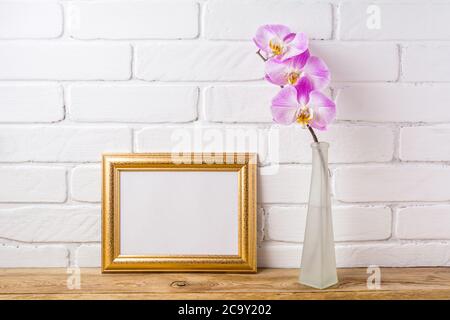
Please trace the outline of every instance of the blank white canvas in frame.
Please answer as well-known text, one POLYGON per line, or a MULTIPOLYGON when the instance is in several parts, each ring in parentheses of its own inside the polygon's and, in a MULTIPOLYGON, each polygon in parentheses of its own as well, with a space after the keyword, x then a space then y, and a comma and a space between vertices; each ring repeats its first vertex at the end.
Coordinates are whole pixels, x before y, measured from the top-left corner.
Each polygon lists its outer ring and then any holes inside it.
POLYGON ((238 172, 214 171, 121 171, 120 176, 120 255, 238 255, 238 235, 239 231, 238 202, 238 172))

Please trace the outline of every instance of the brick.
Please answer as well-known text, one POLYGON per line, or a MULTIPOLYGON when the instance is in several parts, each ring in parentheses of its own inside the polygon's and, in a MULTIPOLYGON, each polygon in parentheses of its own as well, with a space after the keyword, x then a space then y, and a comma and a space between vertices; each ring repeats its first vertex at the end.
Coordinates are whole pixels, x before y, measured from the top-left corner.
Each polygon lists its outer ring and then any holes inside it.
POLYGON ((85 2, 73 3, 70 7, 70 33, 72 37, 83 39, 169 39, 195 38, 198 34, 198 28, 199 24, 198 19, 199 12, 198 3, 191 1, 187 1, 172 3, 158 2, 128 1, 126 2, 85 2))
POLYGON ((69 92, 69 112, 71 120, 80 121, 103 121, 126 122, 186 122, 195 120, 197 117, 198 88, 190 86, 164 86, 142 85, 83 85, 72 85, 69 92))
POLYGON ((266 167, 260 168, 259 185, 259 197, 258 201, 262 203, 305 203, 308 201, 311 171, 309 167, 290 165, 281 165, 274 168, 266 167))
POLYGON ((127 128, 93 127, 81 127, 41 126, 31 127, 15 126, 0 129, 0 140, 4 140, 1 161, 52 161, 71 162, 88 161, 93 162, 101 160, 101 154, 105 152, 124 152, 131 151, 131 131, 127 128))
POLYGON ((6 43, 0 44, 0 79, 11 80, 36 79, 37 80, 128 80, 131 75, 131 47, 126 44, 87 44, 60 42, 43 42, 41 43, 6 43))
POLYGON ((444 205, 438 205, 434 206, 420 206, 403 208, 398 211, 397 220, 396 236, 401 239, 450 239, 450 206, 444 205))
POLYGON ((4 209, 0 210, 0 238, 6 238, 12 240, 24 242, 85 242, 100 241, 100 208, 96 207, 69 206, 67 207, 37 207, 27 207, 11 209, 4 209))
POLYGON ((375 201, 446 201, 450 200, 450 190, 447 188, 450 177, 450 168, 443 166, 407 165, 396 166, 390 165, 382 166, 369 166, 365 167, 361 166, 355 167, 340 168, 335 171, 335 193, 337 199, 350 202, 375 201))
POLYGON ((450 81, 450 64, 447 57, 450 55, 450 45, 446 44, 408 44, 403 50, 402 76, 402 80, 407 81, 427 81, 436 82, 443 81, 441 82, 450 81))
POLYGON ((212 86, 206 89, 205 96, 204 108, 207 120, 213 122, 236 123, 248 123, 255 122, 268 123, 272 122, 272 117, 270 109, 270 104, 272 99, 280 89, 278 87, 270 85, 248 85, 242 86, 238 85, 222 86, 212 86))
POLYGON ((136 152, 236 152, 254 152, 258 153, 259 161, 262 162, 266 159, 267 149, 266 135, 264 131, 255 127, 233 127, 192 126, 188 127, 160 127, 144 128, 136 133, 135 142, 135 148, 136 152))
POLYGON ((450 128, 448 125, 442 126, 424 127, 406 127, 401 129, 400 134, 400 146, 399 151, 401 159, 407 161, 450 161, 450 128))
POLYGON ((268 242, 263 242, 262 246, 258 250, 257 254, 258 260, 258 267, 269 268, 299 268, 302 251, 301 250, 301 245, 287 244, 268 242))
POLYGON ((337 98, 337 119, 342 120, 367 121, 374 122, 437 122, 450 121, 450 114, 446 105, 441 102, 450 100, 450 86, 443 84, 423 84, 419 85, 407 84, 352 84, 346 85, 340 89, 337 98))
POLYGON ((20 246, 4 245, 0 245, 0 268, 27 268, 50 267, 67 267, 68 263, 68 250, 61 246, 20 246))
POLYGON ((0 38, 5 39, 14 39, 27 38, 31 39, 46 38, 56 38, 61 36, 63 28, 63 15, 61 5, 56 1, 48 1, 39 3, 35 3, 31 1, 5 1, 0 3, 0 38))
MULTIPOLYGON (((336 259, 337 267, 365 267, 373 265, 383 267, 405 267, 428 266, 450 266, 450 245, 443 243, 418 243, 406 244, 395 243, 391 244, 372 244, 350 245, 336 245, 336 259)), ((301 245, 266 242, 258 252, 258 267, 285 268, 296 268, 300 267, 301 259, 301 245)))
MULTIPOLYGON (((391 212, 389 208, 385 207, 361 207, 333 206, 332 210, 333 214, 333 225, 335 241, 355 241, 384 240, 390 237, 391 233, 391 212)), ((265 229, 268 240, 288 242, 303 242, 306 222, 307 211, 307 207, 269 207, 266 211, 267 221, 265 229)))
MULTIPOLYGON (((392 129, 384 127, 364 126, 349 126, 333 125, 326 131, 315 131, 320 141, 325 141, 330 144, 328 162, 333 163, 383 162, 392 160, 394 149, 394 137, 392 129)), ((312 138, 309 132, 298 125, 291 126, 276 126, 271 128, 269 132, 269 155, 271 162, 286 163, 311 163, 311 146, 312 138)))
POLYGON ((325 3, 303 4, 294 1, 272 0, 263 2, 252 0, 214 0, 207 2, 205 11, 205 29, 206 37, 210 39, 249 40, 253 38, 257 28, 261 25, 278 23, 288 25, 293 32, 306 32, 310 38, 319 39, 330 39, 332 30, 332 13, 331 6, 325 3))
POLYGON ((448 21, 450 18, 450 7, 448 4, 436 3, 418 4, 408 3, 390 4, 352 3, 347 2, 340 5, 340 38, 344 40, 425 40, 450 39, 450 31, 448 27, 448 21), (370 23, 370 18, 376 18, 376 14, 373 10, 379 10, 380 24, 380 28, 368 28, 368 20, 370 23), (375 7, 373 9, 368 6, 375 7))
POLYGON ((415 243, 405 244, 395 243, 393 244, 365 245, 355 246, 342 246, 342 248, 338 248, 336 253, 338 266, 359 267, 364 267, 372 265, 390 267, 405 267, 428 266, 450 266, 450 245, 439 243, 415 243))
POLYGON ((97 165, 84 165, 82 166, 78 166, 73 169, 71 176, 71 193, 72 199, 77 201, 92 202, 101 202, 101 167, 97 165))
POLYGON ((10 84, 0 84, 0 103, 1 107, 0 114, 0 122, 55 122, 64 119, 64 106, 62 89, 59 85, 53 84, 10 84))
POLYGON ((252 43, 193 42, 183 43, 163 42, 153 44, 137 45, 135 49, 135 73, 137 78, 144 80, 175 81, 208 81, 253 80, 262 79, 263 75, 264 63, 255 55, 256 49, 252 43))
POLYGON ((3 181, 0 185, 0 202, 64 202, 67 196, 66 185, 66 170, 61 168, 26 166, 2 166, 0 169, 0 181, 3 181))
POLYGON ((79 267, 100 267, 101 263, 101 250, 100 245, 81 245, 76 251, 76 265, 79 267))
POLYGON ((312 42, 310 46, 312 54, 321 57, 326 63, 330 69, 333 81, 393 81, 398 78, 399 60, 398 48, 395 44, 387 43, 343 43, 321 42, 312 42))

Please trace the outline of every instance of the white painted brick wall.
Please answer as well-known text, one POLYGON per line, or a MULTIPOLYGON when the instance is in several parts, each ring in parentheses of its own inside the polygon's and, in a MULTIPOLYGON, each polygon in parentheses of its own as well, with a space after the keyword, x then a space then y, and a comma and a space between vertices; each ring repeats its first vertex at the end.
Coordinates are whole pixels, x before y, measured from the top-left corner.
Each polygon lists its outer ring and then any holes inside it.
POLYGON ((0 181, 3 181, 0 185, 0 202, 53 202, 60 203, 65 201, 67 197, 66 176, 66 172, 65 168, 55 167, 17 166, 0 166, 0 181))
POLYGON ((337 118, 340 120, 346 120, 372 122, 450 122, 450 113, 447 106, 443 101, 450 101, 450 86, 447 84, 405 84, 401 83, 389 84, 384 83, 378 84, 358 84, 336 84, 337 92, 337 103, 339 107, 337 110, 337 118))
POLYGON ((450 44, 430 44, 408 44, 404 46, 403 63, 402 69, 404 73, 402 77, 404 81, 410 81, 421 82, 425 81, 430 82, 446 82, 450 81, 450 65, 447 61, 450 54, 450 44))
POLYGON ((101 263, 101 250, 100 245, 81 245, 76 251, 76 260, 75 260, 78 267, 98 267, 101 263))
MULTIPOLYGON (((422 3, 385 3, 377 4, 381 19, 381 23, 380 28, 367 29, 367 14, 368 6, 373 3, 360 1, 362 2, 351 2, 343 3, 340 7, 340 38, 344 40, 435 40, 441 39, 445 40, 450 38, 450 30, 447 23, 450 19, 450 5, 443 3, 436 3, 432 4, 427 1, 422 1, 422 3)), ((374 12, 373 9, 368 8, 370 12, 374 12)))
POLYGON ((335 180, 336 198, 343 201, 352 202, 377 202, 390 201, 394 202, 403 201, 450 201, 450 188, 447 187, 450 180, 450 166, 431 165, 388 165, 383 166, 364 166, 340 168, 335 171, 335 180))
POLYGON ((38 39, 51 38, 57 38, 62 34, 63 28, 63 13, 61 5, 58 1, 47 1, 39 3, 35 1, 13 1, 9 0, 0 2, 0 39, 34 38, 38 39))
POLYGON ((92 127, 41 126, 37 127, 27 126, 8 126, 0 129, 0 138, 3 142, 2 147, 2 156, 1 161, 15 161, 20 162, 24 161, 55 162, 93 162, 101 160, 101 152, 122 152, 131 151, 131 132, 128 128, 92 127))
POLYGON ((245 42, 247 43, 238 42, 234 43, 213 41, 209 42, 192 41, 184 43, 175 43, 171 42, 142 45, 137 45, 135 55, 136 59, 135 66, 135 73, 137 78, 144 80, 177 81, 212 81, 253 80, 262 79, 263 75, 263 65, 259 59, 255 55, 255 47, 253 43, 245 42))
POLYGON ((258 154, 258 159, 261 163, 265 161, 267 156, 267 143, 266 132, 262 129, 246 126, 204 126, 198 125, 196 126, 182 126, 145 128, 136 132, 135 139, 135 151, 140 152, 210 152, 254 152, 258 154))
POLYGON ((299 267, 308 197, 311 155, 309 134, 298 126, 281 127, 271 123, 270 99, 279 90, 263 81, 263 64, 257 56, 251 39, 257 27, 265 23, 283 23, 310 36, 312 53, 322 57, 332 71, 331 95, 338 103, 337 121, 328 132, 317 132, 319 138, 332 144, 329 148, 337 261, 340 267, 375 265, 386 266, 450 266, 450 108, 450 31, 448 27, 450 4, 445 1, 394 1, 325 0, 317 1, 277 0, 201 0, 131 1, 2 0, 0 8, 0 267, 64 267, 68 264, 94 268, 100 264, 101 153, 105 152, 212 151, 253 151, 258 153, 260 168, 258 183, 258 256, 262 267, 299 267), (374 9, 380 12, 380 28, 368 28, 367 21, 374 9))
POLYGON ((73 85, 68 91, 68 110, 69 118, 76 121, 84 121, 93 122, 97 121, 130 122, 187 122, 196 120, 197 113, 198 89, 195 87, 183 86, 163 86, 141 85, 103 85, 73 85))
POLYGON ((275 174, 266 174, 267 170, 271 170, 271 167, 265 167, 260 170, 260 175, 259 179, 258 192, 259 201, 263 203, 305 203, 308 201, 309 187, 311 171, 309 167, 296 165, 281 165, 276 169, 275 174))
POLYGON ((22 242, 95 242, 100 240, 100 207, 69 206, 63 207, 27 207, 11 209, 0 209, 0 238, 4 238, 22 242))
POLYGON ((168 39, 195 38, 198 34, 198 16, 199 12, 198 5, 195 1, 186 1, 178 2, 175 7, 172 3, 162 1, 156 2, 135 1, 117 2, 94 1, 90 2, 73 2, 69 8, 70 26, 70 33, 72 37, 84 39, 168 39))
MULTIPOLYGON (((449 243, 438 243, 390 243, 377 243, 336 245, 336 259, 337 267, 365 267, 371 265, 390 267, 432 266, 450 266, 449 243)), ((260 254, 258 257, 258 266, 263 267, 294 268, 300 267, 301 259, 301 245, 266 242, 260 250, 260 254)))
POLYGON ((255 0, 212 0, 207 2, 206 6, 205 25, 205 31, 207 39, 216 39, 247 40, 252 38, 256 29, 261 25, 269 23, 281 23, 287 25, 296 30, 304 30, 311 38, 318 39, 330 39, 332 32, 332 8, 330 4, 326 3, 320 3, 304 4, 289 0, 268 0, 263 2, 255 0), (316 23, 319 19, 320 23, 316 23))
MULTIPOLYGON (((394 149, 394 135, 392 129, 388 127, 376 126, 351 126, 333 125, 326 131, 317 133, 320 140, 326 141, 330 144, 329 151, 329 163, 385 162, 392 160, 394 149)), ((311 163, 311 138, 309 133, 299 126, 280 126, 278 127, 273 127, 269 133, 269 157, 278 158, 279 163, 293 163, 297 162, 306 163, 311 163)))
POLYGON ((49 267, 64 267, 68 266, 69 251, 62 246, 51 246, 47 245, 37 246, 16 246, 2 244, 4 245, 0 245, 0 268, 26 268, 49 267))
POLYGON ((73 200, 83 202, 101 202, 101 165, 81 165, 74 168, 71 173, 70 187, 71 192, 71 196, 73 200))
POLYGON ((238 86, 234 85, 222 86, 224 85, 207 87, 205 93, 204 110, 206 119, 212 122, 218 122, 237 123, 241 122, 246 123, 258 122, 263 123, 268 123, 272 122, 272 116, 270 110, 270 101, 277 92, 278 89, 274 86, 264 85, 246 85, 238 86))
POLYGON ((450 126, 441 126, 408 127, 402 128, 400 132, 400 159, 407 161, 450 161, 450 126))
POLYGON ((316 41, 311 43, 310 47, 313 53, 325 60, 331 72, 332 81, 393 81, 398 78, 399 60, 399 54, 397 45, 393 43, 376 43, 320 42, 316 41))
POLYGON ((450 239, 450 213, 448 205, 437 205, 435 206, 418 206, 402 208, 398 211, 396 236, 401 239, 450 239))
POLYGON ((21 43, 12 42, 8 43, 0 43, 0 79, 9 80, 25 80, 23 79, 50 80, 126 80, 130 78, 131 72, 131 46, 124 44, 114 44, 106 43, 100 44, 65 42, 41 42, 35 43, 31 42, 21 43))
MULTIPOLYGON (((363 207, 337 206, 333 208, 334 237, 337 242, 345 241, 384 240, 391 236, 391 210, 386 207, 363 207)), ((267 240, 287 242, 303 242, 307 212, 307 207, 290 207, 274 206, 266 209, 266 214, 267 218, 265 228, 267 240)))
POLYGON ((2 112, 0 118, 0 122, 56 122, 64 119, 64 110, 63 91, 61 86, 56 84, 28 84, 6 83, 4 84, 0 83, 0 104, 2 112))

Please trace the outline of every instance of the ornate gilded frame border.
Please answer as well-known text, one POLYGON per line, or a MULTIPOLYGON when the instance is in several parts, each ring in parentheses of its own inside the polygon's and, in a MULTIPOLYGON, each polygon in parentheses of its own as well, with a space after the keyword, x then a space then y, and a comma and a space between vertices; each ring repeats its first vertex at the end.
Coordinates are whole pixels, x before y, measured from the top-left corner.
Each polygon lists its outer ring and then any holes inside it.
POLYGON ((256 154, 250 153, 186 153, 182 154, 164 153, 150 153, 146 154, 103 154, 102 221, 102 273, 132 272, 156 272, 160 271, 185 272, 240 272, 251 273, 256 272, 256 179, 257 165, 256 154), (239 229, 238 256, 203 255, 199 256, 174 255, 162 256, 133 256, 120 254, 120 171, 154 171, 238 171, 239 229))

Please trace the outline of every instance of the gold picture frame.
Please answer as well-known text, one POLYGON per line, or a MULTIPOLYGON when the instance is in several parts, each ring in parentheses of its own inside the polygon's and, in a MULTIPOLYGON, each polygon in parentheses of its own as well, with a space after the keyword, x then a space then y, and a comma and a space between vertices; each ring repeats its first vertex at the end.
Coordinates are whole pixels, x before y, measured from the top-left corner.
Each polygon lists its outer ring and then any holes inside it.
POLYGON ((102 192, 102 273, 139 272, 220 272, 253 273, 257 271, 256 250, 256 186, 257 168, 256 153, 185 153, 181 154, 167 153, 149 153, 147 154, 104 154, 102 164, 103 179, 102 192), (145 172, 150 171, 175 171, 179 172, 206 171, 232 171, 237 173, 238 211, 238 255, 124 255, 120 253, 120 221, 121 215, 120 208, 120 178, 123 171, 145 172))

